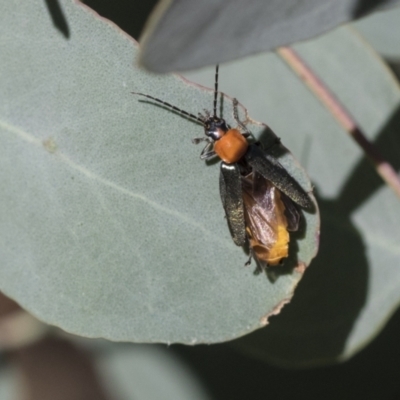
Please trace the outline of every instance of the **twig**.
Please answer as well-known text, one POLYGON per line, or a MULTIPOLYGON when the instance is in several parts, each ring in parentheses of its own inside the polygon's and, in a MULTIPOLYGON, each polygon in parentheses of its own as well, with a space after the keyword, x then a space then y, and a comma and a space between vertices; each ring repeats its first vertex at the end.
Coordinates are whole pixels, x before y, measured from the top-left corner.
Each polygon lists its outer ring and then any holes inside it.
POLYGON ((365 153, 374 165, 378 173, 384 181, 388 184, 398 197, 400 197, 400 179, 396 171, 389 162, 384 159, 374 144, 369 141, 364 134, 351 115, 333 94, 319 78, 316 74, 305 62, 294 49, 287 47, 282 47, 276 51, 285 61, 300 77, 314 93, 332 114, 343 128, 348 132, 365 153))

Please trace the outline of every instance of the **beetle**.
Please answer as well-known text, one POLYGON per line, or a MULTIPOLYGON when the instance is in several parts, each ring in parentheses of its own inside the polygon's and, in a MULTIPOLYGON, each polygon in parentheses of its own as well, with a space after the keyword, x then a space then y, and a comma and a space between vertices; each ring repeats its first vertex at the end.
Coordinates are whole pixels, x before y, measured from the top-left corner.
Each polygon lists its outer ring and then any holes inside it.
POLYGON ((250 257, 246 264, 250 264, 252 258, 256 259, 257 267, 256 272, 274 266, 281 265, 283 260, 288 257, 289 232, 298 230, 300 217, 299 207, 310 210, 314 207, 310 196, 269 151, 269 148, 264 148, 260 142, 256 142, 245 125, 239 118, 237 100, 233 99, 233 115, 238 127, 233 128, 221 117, 217 116, 219 66, 217 64, 215 74, 213 109, 212 115, 209 111, 197 116, 160 99, 144 93, 131 92, 136 95, 142 96, 161 104, 203 125, 204 129, 204 136, 191 140, 195 144, 207 142, 200 155, 200 159, 206 161, 216 157, 221 158, 219 186, 221 199, 232 238, 236 246, 245 246, 248 242, 250 251, 250 257))

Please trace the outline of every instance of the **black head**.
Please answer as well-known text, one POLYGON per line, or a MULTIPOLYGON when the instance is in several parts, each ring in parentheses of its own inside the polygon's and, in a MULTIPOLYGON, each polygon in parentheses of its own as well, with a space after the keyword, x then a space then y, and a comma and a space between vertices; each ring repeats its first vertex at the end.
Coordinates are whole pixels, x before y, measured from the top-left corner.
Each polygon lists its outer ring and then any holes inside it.
POLYGON ((204 122, 205 134, 208 138, 209 137, 215 141, 219 140, 228 130, 229 128, 225 120, 216 116, 208 117, 204 122))

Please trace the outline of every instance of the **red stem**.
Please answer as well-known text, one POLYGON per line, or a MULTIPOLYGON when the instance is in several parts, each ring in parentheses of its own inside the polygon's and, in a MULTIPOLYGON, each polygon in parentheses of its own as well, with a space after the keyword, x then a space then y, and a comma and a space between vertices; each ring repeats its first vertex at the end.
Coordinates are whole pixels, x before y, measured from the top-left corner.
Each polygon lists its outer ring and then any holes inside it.
POLYGON ((333 115, 338 122, 352 137, 361 148, 375 166, 377 172, 395 193, 400 199, 400 180, 396 171, 389 162, 385 160, 373 143, 368 140, 356 122, 350 114, 316 74, 305 62, 294 49, 287 47, 282 47, 277 50, 277 52, 305 83, 333 115))

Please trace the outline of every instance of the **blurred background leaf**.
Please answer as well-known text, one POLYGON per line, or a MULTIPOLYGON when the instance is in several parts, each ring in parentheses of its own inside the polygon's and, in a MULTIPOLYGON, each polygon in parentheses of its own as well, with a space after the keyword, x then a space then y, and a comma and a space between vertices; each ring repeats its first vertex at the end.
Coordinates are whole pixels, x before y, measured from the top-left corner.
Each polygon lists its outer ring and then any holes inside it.
POLYGON ((200 2, 193 0, 162 0, 157 5, 147 23, 140 40, 142 47, 140 61, 147 69, 157 72, 164 72, 182 71, 228 61, 264 51, 268 51, 319 35, 337 26, 375 11, 398 5, 400 1, 394 0, 369 1, 361 0, 333 0, 328 1, 308 0, 265 1, 261 0, 251 0, 244 3, 240 0, 204 0, 200 2))

